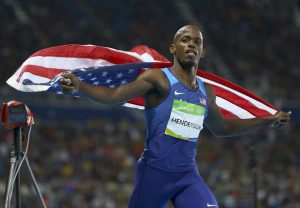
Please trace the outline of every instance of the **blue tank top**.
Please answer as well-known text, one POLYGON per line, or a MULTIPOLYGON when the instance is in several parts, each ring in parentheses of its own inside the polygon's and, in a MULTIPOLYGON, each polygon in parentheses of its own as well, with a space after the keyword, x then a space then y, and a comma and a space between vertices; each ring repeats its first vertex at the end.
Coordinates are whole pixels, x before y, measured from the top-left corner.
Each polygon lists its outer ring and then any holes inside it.
POLYGON ((169 81, 169 91, 168 96, 163 99, 159 104, 154 107, 145 109, 146 118, 148 130, 145 147, 141 160, 152 167, 168 171, 176 172, 190 170, 196 167, 195 157, 196 155, 196 146, 199 134, 203 126, 203 122, 208 113, 208 102, 205 88, 202 81, 198 78, 197 79, 198 89, 194 90, 189 89, 181 82, 175 76, 168 67, 162 69, 169 81))

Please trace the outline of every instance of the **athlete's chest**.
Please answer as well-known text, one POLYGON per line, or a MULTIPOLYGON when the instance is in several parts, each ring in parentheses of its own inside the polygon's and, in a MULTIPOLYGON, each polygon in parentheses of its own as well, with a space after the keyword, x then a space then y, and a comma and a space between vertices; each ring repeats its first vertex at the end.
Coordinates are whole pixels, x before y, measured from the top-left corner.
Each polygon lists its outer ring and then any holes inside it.
POLYGON ((207 103, 205 94, 199 90, 191 90, 179 83, 178 86, 174 85, 171 89, 168 99, 170 114, 166 125, 165 134, 176 138, 185 140, 193 142, 197 142, 198 135, 203 127, 203 122, 206 114, 207 108, 207 103))
POLYGON ((190 103, 196 105, 202 106, 202 107, 206 108, 207 102, 206 94, 203 93, 200 89, 192 90, 187 88, 180 83, 178 83, 178 84, 171 87, 169 97, 171 98, 170 100, 172 103, 172 100, 178 100, 183 102, 190 103))

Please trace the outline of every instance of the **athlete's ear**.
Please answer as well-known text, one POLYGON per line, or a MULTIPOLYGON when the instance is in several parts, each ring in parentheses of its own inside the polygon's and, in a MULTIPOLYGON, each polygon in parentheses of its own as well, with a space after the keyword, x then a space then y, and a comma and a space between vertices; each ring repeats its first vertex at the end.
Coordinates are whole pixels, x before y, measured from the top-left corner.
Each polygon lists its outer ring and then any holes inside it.
POLYGON ((176 49, 175 44, 171 43, 173 44, 170 44, 169 49, 170 53, 174 55, 176 53, 176 49))
POLYGON ((203 48, 201 54, 200 58, 204 58, 206 54, 206 48, 203 48))

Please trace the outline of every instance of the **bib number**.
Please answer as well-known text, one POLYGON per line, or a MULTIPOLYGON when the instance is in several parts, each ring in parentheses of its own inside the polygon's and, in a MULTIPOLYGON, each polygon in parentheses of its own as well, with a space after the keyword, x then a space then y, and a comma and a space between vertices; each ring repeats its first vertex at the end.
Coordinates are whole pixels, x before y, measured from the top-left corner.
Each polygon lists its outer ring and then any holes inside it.
POLYGON ((201 106, 194 104, 178 100, 174 100, 172 109, 171 113, 165 132, 165 134, 179 139, 187 140, 192 142, 196 142, 200 132, 203 127, 203 123, 205 112, 205 108, 201 106))

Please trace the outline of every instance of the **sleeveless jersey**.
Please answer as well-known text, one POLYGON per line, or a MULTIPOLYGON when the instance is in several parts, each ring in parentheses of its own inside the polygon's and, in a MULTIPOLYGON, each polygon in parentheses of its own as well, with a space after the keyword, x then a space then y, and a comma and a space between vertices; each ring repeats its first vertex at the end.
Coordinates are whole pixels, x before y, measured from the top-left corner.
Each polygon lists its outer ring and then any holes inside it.
POLYGON ((163 68, 162 70, 165 74, 169 82, 169 93, 159 104, 154 107, 145 109, 146 118, 148 130, 145 148, 141 158, 145 163, 152 167, 168 171, 176 172, 190 170, 196 167, 195 157, 196 155, 196 145, 200 131, 203 127, 204 118, 208 115, 208 102, 205 88, 202 81, 198 78, 197 79, 198 89, 194 90, 188 88, 176 78, 169 68, 163 68))

